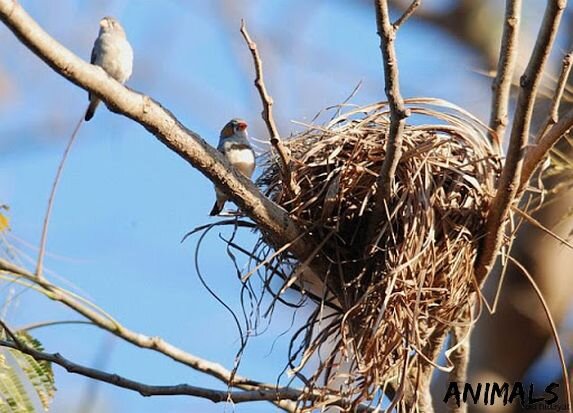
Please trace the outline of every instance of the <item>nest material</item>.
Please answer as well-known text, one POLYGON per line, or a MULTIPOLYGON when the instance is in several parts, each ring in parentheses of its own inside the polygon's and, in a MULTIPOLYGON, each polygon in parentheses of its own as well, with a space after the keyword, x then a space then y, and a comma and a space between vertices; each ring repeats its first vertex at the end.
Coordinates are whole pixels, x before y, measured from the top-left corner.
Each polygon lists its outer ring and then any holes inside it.
MULTIPOLYGON (((259 183, 271 198, 289 211, 303 229, 311 233, 332 265, 326 274, 314 274, 322 281, 310 289, 317 302, 319 297, 333 308, 328 317, 319 309, 313 313, 304 331, 300 331, 292 341, 303 338, 291 355, 291 370, 302 377, 310 389, 327 388, 322 398, 311 403, 313 407, 332 404, 343 406, 345 411, 354 411, 360 403, 377 403, 386 384, 395 386, 405 379, 402 368, 406 362, 409 369, 434 356, 426 353, 433 333, 446 330, 467 314, 471 294, 477 289, 473 280, 473 266, 499 165, 486 136, 486 128, 472 116, 448 103, 432 99, 411 99, 407 103, 413 115, 403 134, 403 152, 393 179, 391 195, 385 206, 385 214, 377 219, 372 216, 378 175, 382 165, 389 126, 388 106, 383 103, 357 109, 336 117, 323 126, 313 126, 284 142, 292 153, 292 169, 302 192, 293 199, 288 198, 276 162, 269 156, 259 183), (305 362, 320 353, 320 366, 307 375, 303 374, 305 362)), ((293 269, 292 257, 282 257, 293 269)), ((296 285, 305 288, 304 277, 296 285)))

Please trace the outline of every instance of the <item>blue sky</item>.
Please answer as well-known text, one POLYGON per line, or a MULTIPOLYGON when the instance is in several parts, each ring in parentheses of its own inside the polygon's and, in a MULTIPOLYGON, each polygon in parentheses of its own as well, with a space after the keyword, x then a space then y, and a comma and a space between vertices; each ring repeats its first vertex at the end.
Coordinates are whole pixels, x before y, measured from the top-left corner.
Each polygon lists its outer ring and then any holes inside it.
MULTIPOLYGON (((383 73, 371 8, 357 6, 351 1, 260 0, 239 2, 192 0, 151 1, 117 0, 100 1, 54 0, 49 3, 21 0, 22 5, 58 40, 87 60, 102 16, 115 15, 122 21, 135 52, 134 75, 127 85, 154 97, 213 145, 221 128, 231 118, 240 116, 248 120, 252 136, 266 139, 258 97, 252 85, 253 73, 249 54, 238 32, 241 17, 246 19, 251 34, 258 43, 264 60, 268 87, 275 100, 276 117, 283 136, 299 129, 291 120, 308 121, 322 108, 343 101, 360 80, 364 86, 352 102, 364 105, 383 98, 383 73)), ((51 222, 46 263, 50 279, 75 289, 109 312, 127 327, 149 335, 158 335, 190 352, 232 368, 239 337, 231 317, 201 286, 192 263, 196 237, 181 245, 181 236, 196 226, 213 221, 207 216, 214 199, 212 184, 135 123, 111 113, 102 105, 91 122, 84 125, 66 167, 51 222)), ((0 72, 11 86, 0 92, 0 203, 10 204, 11 244, 34 260, 48 194, 65 142, 87 105, 87 94, 54 73, 16 41, 8 30, 0 25, 0 72)), ((412 23, 399 32, 398 50, 404 96, 432 96, 449 99, 485 119, 489 102, 487 81, 474 71, 480 69, 478 57, 424 24, 412 23)), ((34 331, 49 352, 59 352, 73 360, 153 384, 188 384, 225 388, 220 383, 151 352, 134 348, 91 327, 64 325, 34 331)), ((261 403, 228 407, 189 397, 146 397, 101 383, 93 412, 263 412, 272 411, 272 405, 261 403)), ((290 326, 291 310, 276 311, 269 330, 249 343, 240 372, 255 379, 273 382, 285 364, 288 337, 275 338, 290 326)), ((237 310, 240 285, 220 240, 213 231, 204 245, 201 260, 207 282, 237 310)), ((15 298, 8 311, 10 324, 17 326, 36 321, 80 319, 69 311, 29 290, 15 298)), ((53 412, 81 412, 78 406, 89 382, 56 367, 58 391, 53 412)), ((13 286, 0 283, 0 302, 13 286)), ((239 237, 245 245, 253 241, 247 232, 239 237)))

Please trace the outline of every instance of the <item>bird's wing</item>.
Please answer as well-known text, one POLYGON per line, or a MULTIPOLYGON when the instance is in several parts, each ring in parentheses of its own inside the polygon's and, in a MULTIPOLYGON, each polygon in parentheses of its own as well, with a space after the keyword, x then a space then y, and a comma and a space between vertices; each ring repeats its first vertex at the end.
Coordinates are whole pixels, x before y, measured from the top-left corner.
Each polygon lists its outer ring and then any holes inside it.
POLYGON ((220 139, 217 147, 218 151, 224 155, 225 155, 226 151, 226 147, 225 142, 224 140, 220 139))
POLYGON ((95 63, 97 56, 97 46, 96 48, 97 40, 95 44, 94 42, 94 45, 92 49, 90 63, 93 64, 95 63))
POLYGON ((96 64, 96 61, 101 48, 101 39, 99 35, 98 36, 95 41, 92 49, 90 61, 91 64, 96 64))

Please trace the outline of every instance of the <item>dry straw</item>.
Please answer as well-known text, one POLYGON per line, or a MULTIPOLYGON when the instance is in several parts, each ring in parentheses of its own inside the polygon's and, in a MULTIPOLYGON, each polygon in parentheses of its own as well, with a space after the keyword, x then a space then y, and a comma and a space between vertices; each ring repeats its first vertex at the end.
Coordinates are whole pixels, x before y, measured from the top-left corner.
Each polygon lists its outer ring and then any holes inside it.
POLYGON ((335 117, 324 125, 308 125, 305 131, 283 142, 292 154, 292 174, 302 191, 292 199, 280 178, 280 171, 272 153, 266 156, 259 184, 271 199, 287 209, 303 229, 312 234, 320 251, 330 264, 325 274, 310 274, 303 263, 294 261, 286 252, 277 253, 267 246, 263 234, 253 254, 259 266, 264 262, 264 286, 269 292, 274 279, 281 278, 282 288, 275 290, 273 302, 283 299, 285 292, 293 288, 311 298, 318 304, 305 326, 294 334, 291 345, 290 372, 304 381, 311 395, 300 406, 338 405, 347 411, 355 411, 359 405, 375 405, 381 401, 381 392, 393 389, 396 394, 408 379, 406 371, 435 356, 426 353, 430 336, 468 319, 461 316, 467 313, 476 285, 473 278, 473 267, 500 163, 487 138, 487 128, 470 114, 451 104, 437 99, 418 98, 405 101, 412 113, 404 134, 403 153, 393 180, 391 196, 385 206, 386 214, 379 222, 371 222, 376 180, 382 164, 389 123, 388 105, 381 103, 355 109, 335 117))

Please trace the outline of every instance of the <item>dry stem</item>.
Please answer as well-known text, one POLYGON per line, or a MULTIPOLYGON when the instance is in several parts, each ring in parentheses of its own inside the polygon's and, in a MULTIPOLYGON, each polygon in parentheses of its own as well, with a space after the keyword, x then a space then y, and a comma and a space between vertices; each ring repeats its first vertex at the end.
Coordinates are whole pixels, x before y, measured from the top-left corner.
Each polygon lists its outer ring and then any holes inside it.
POLYGON ((516 200, 521 181, 521 175, 523 164, 523 153, 529 134, 533 108, 538 88, 548 56, 554 42, 562 15, 566 5, 566 0, 548 0, 543 20, 534 49, 527 67, 520 81, 520 91, 517 102, 517 107, 513 122, 507 158, 502 173, 496 194, 489 212, 485 228, 486 232, 476 264, 476 279, 481 286, 493 266, 498 254, 505 228, 505 224, 511 204, 516 200))
POLYGON ((292 171, 290 165, 291 160, 289 152, 282 142, 273 116, 272 109, 274 102, 272 98, 268 93, 265 87, 262 63, 256 44, 251 38, 247 30, 244 20, 241 20, 241 26, 240 30, 252 55, 254 63, 256 75, 254 83, 259 93, 263 106, 263 110, 261 114, 269 132, 271 145, 277 151, 279 158, 281 174, 283 179, 286 184, 291 196, 294 196, 299 193, 300 189, 297 185, 292 175, 292 171))
POLYGON ((490 139, 496 150, 499 153, 501 149, 506 127, 508 122, 508 110, 510 94, 514 70, 517 59, 519 30, 520 24, 521 4, 521 0, 507 0, 506 5, 501 47, 497 69, 497 73, 492 85, 493 94, 492 99, 490 121, 489 126, 491 130, 490 135, 490 139))
POLYGON ((573 55, 573 51, 564 56, 559 77, 556 86, 548 116, 540 129, 535 141, 536 142, 554 125, 559 121, 559 108, 567 83, 571 71, 573 55))
POLYGON ((52 210, 55 200, 55 196, 68 155, 75 141, 80 128, 83 123, 83 115, 78 122, 66 146, 60 162, 52 185, 44 218, 37 263, 35 273, 38 278, 43 278, 43 262, 47 243, 48 229, 52 210))
MULTIPOLYGON (((402 151, 402 137, 409 112, 404 103, 399 86, 399 80, 398 65, 394 43, 398 26, 391 25, 387 0, 373 0, 376 12, 376 21, 378 34, 380 38, 380 46, 384 68, 385 90, 390 109, 390 123, 385 151, 385 156, 376 185, 377 190, 374 208, 367 229, 370 235, 375 233, 378 223, 385 212, 385 203, 391 195, 391 182, 396 170, 402 151)), ((416 7, 414 3, 404 14, 406 17, 413 13, 416 7)), ((401 23, 404 19, 398 19, 397 23, 401 23)), ((369 241, 372 237, 366 236, 369 241)))

